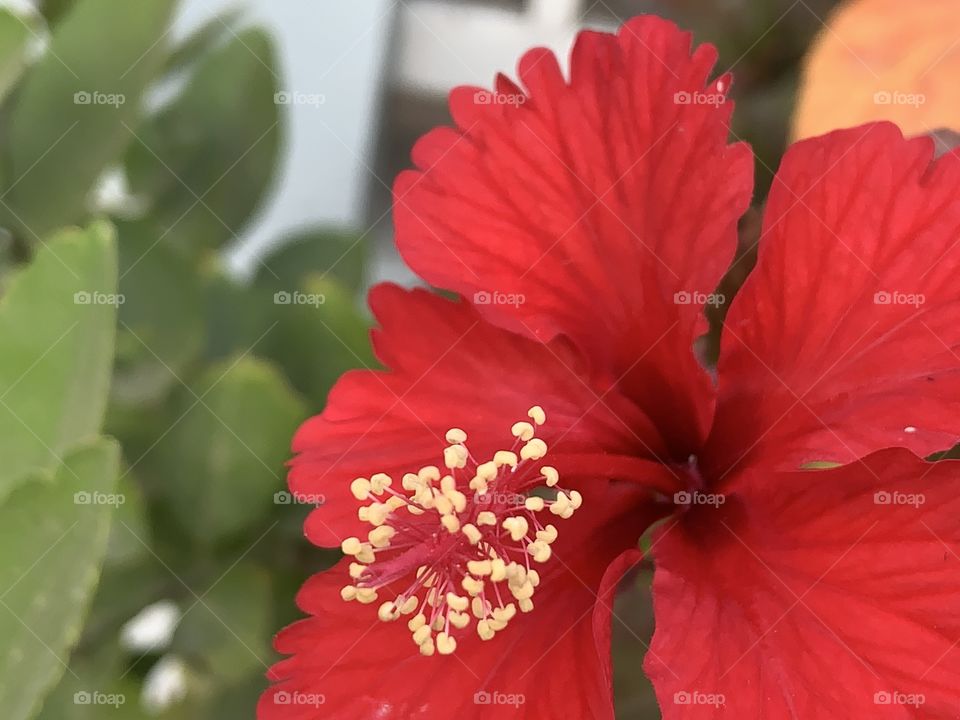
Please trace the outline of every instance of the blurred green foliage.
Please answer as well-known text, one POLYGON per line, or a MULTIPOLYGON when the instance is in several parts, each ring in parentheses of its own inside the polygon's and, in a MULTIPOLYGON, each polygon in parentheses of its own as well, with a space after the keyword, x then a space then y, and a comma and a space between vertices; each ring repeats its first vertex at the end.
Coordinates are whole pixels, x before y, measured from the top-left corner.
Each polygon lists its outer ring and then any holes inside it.
POLYGON ((223 254, 256 215, 271 188, 283 142, 284 106, 274 98, 283 86, 273 41, 263 30, 246 28, 236 12, 215 18, 178 44, 169 31, 177 0, 47 0, 35 17, 0 11, 0 349, 0 601, 0 702, 12 720, 89 718, 207 720, 250 717, 273 655, 271 635, 298 615, 292 597, 305 578, 335 558, 307 545, 301 523, 312 508, 285 492, 285 464, 297 425, 322 406, 332 383, 346 369, 373 364, 360 299, 362 252, 353 233, 311 227, 277 241, 248 282, 228 270, 223 254), (158 601, 173 602, 178 619, 172 636, 150 645, 124 640, 130 620, 158 601), (160 713, 144 691, 154 670, 173 661, 183 670, 187 693, 160 713), (123 177, 123 196, 106 199, 101 192, 106 177, 123 177))

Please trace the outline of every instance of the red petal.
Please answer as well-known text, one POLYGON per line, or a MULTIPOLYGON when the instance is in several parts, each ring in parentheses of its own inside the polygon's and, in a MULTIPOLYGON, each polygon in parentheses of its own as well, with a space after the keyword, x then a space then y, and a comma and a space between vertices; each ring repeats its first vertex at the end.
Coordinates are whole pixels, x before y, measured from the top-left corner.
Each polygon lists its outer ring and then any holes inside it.
POLYGON ((578 38, 571 60, 571 82, 564 80, 555 56, 542 48, 527 53, 518 65, 526 95, 500 82, 499 95, 469 87, 454 91, 449 105, 458 127, 437 129, 418 142, 412 157, 418 169, 401 174, 394 189, 398 247, 410 266, 430 282, 473 298, 483 316, 516 332, 545 339, 566 333, 597 363, 619 376, 680 453, 692 449, 712 412, 712 387, 693 356, 690 345, 703 330, 702 302, 714 289, 734 254, 737 220, 748 205, 752 186, 752 160, 746 145, 727 146, 728 120, 733 106, 724 99, 730 77, 707 82, 717 51, 706 44, 691 54, 691 37, 666 21, 647 16, 630 21, 615 35, 584 31, 578 38))
POLYGON ((510 427, 534 405, 541 405, 547 412, 547 423, 538 434, 551 447, 547 459, 567 480, 571 477, 631 479, 671 492, 676 479, 658 463, 642 460, 663 452, 663 444, 649 419, 601 378, 591 375, 579 355, 561 340, 544 345, 489 325, 468 304, 449 301, 422 290, 408 292, 394 286, 380 286, 371 293, 371 304, 383 327, 373 336, 377 355, 391 372, 355 371, 346 375, 334 386, 324 413, 305 422, 294 439, 289 485, 294 494, 323 495, 327 502, 308 517, 306 535, 318 545, 337 547, 343 538, 370 529, 356 518, 358 504, 348 489, 353 478, 382 471, 397 477, 427 465, 441 465, 445 430, 459 426, 469 434, 468 445, 476 457, 487 457, 511 444, 510 427))
POLYGON ((960 262, 960 155, 948 155, 931 165, 934 146, 930 139, 905 140, 892 124, 873 124, 798 143, 786 154, 768 201, 758 264, 731 309, 725 328, 719 370, 718 428, 710 444, 716 469, 722 471, 748 453, 754 463, 761 455, 782 469, 795 469, 809 460, 848 462, 880 448, 902 445, 924 455, 950 447, 960 435, 960 298, 956 286, 960 262))
POLYGON ((297 598, 302 609, 313 616, 281 631, 276 640, 277 651, 293 656, 275 665, 269 676, 278 683, 261 697, 258 720, 362 720, 373 717, 413 719, 522 717, 537 720, 583 719, 613 720, 609 636, 610 611, 617 582, 639 558, 638 551, 624 549, 635 545, 640 527, 653 518, 637 510, 637 492, 633 487, 597 482, 578 513, 560 527, 560 535, 529 614, 520 614, 492 640, 483 643, 473 632, 459 640, 455 655, 422 658, 403 624, 378 622, 375 607, 343 603, 338 589, 347 582, 346 562, 309 580, 297 598), (310 697, 324 702, 309 705, 310 697))
POLYGON ((653 549, 657 563, 654 585, 656 632, 645 665, 655 685, 665 720, 723 717, 870 720, 886 718, 954 718, 960 701, 960 462, 925 463, 906 450, 888 450, 869 456, 860 463, 825 471, 751 475, 738 481, 719 510, 692 511, 674 528, 663 533, 653 549), (722 714, 706 701, 718 693, 726 699, 722 714))

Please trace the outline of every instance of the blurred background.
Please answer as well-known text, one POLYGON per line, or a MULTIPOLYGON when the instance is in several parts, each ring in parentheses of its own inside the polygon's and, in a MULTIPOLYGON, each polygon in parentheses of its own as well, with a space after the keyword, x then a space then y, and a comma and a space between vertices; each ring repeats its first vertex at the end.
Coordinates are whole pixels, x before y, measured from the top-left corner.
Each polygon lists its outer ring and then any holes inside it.
MULTIPOLYGON (((628 17, 647 11, 669 17, 720 49, 719 71, 735 72, 735 136, 754 145, 760 205, 789 137, 893 114, 912 134, 960 125, 934 101, 956 88, 957 2, 929 2, 952 13, 935 17, 882 0, 858 1, 869 21, 833 14, 834 0, 361 0, 343 4, 298 0, 26 0, 0 3, 0 320, 0 393, 10 430, 39 449, 19 464, 0 454, 0 638, 0 700, 10 718, 215 720, 251 717, 273 655, 271 635, 298 616, 292 597, 306 577, 337 560, 303 540, 301 523, 318 498, 292 498, 285 490, 284 467, 294 429, 322 409, 331 384, 347 369, 372 366, 364 291, 379 279, 416 282, 392 249, 390 187, 417 137, 448 119, 444 96, 455 84, 489 85, 497 71, 512 73, 524 49, 543 44, 565 58, 575 33, 586 26, 612 30, 628 17), (115 479, 102 487, 83 480, 83 468, 96 460, 111 468, 115 479), (48 503, 43 492, 75 480, 72 504, 48 503), (30 419, 42 399, 49 417, 30 419), (73 301, 55 305, 67 286, 73 301)), ((613 628, 618 718, 660 717, 640 663, 653 629, 646 566, 619 597, 613 628)), ((750 265, 758 233, 755 212, 743 220, 742 262, 726 281, 729 298, 750 265)))

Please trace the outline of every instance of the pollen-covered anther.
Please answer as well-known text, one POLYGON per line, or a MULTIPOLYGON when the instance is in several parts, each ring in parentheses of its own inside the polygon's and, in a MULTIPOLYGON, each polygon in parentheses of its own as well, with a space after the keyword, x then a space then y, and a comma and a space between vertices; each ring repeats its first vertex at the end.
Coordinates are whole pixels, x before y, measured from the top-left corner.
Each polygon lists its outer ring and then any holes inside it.
POLYGON ((371 527, 365 539, 353 537, 342 540, 341 549, 355 561, 349 563, 350 583, 341 589, 342 600, 369 604, 377 601, 378 591, 389 588, 388 599, 379 604, 376 615, 386 623, 409 615, 406 625, 422 656, 448 655, 456 651, 459 633, 473 631, 483 640, 490 640, 519 614, 533 610, 532 598, 542 579, 531 565, 549 562, 558 533, 556 526, 543 523, 538 515, 547 510, 561 519, 570 518, 583 501, 579 493, 559 487, 559 472, 550 465, 536 466, 549 450, 545 441, 535 435, 547 419, 542 407, 530 407, 527 418, 511 424, 512 445, 477 459, 467 447, 467 432, 456 427, 446 431, 442 466, 431 465, 403 474, 395 485, 390 475, 380 472, 351 481, 350 492, 362 504, 356 516, 371 527))

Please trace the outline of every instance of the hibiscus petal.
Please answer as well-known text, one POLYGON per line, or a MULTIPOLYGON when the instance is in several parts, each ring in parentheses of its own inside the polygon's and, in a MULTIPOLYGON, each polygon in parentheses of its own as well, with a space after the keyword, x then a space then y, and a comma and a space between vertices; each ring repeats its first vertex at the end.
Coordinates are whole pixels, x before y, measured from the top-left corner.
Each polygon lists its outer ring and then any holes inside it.
POLYGON ((587 369, 579 354, 560 340, 545 345, 487 324, 468 303, 449 301, 423 290, 408 291, 385 284, 371 292, 371 305, 383 328, 374 333, 374 350, 390 371, 356 371, 346 374, 332 390, 324 413, 305 422, 294 438, 289 484, 293 494, 324 495, 326 502, 307 518, 306 535, 319 546, 338 547, 343 539, 370 529, 357 519, 358 504, 348 488, 353 478, 384 471, 396 478, 427 465, 441 465, 445 431, 454 426, 467 431, 469 448, 476 458, 489 458, 496 450, 510 448, 512 423, 527 419, 527 409, 538 404, 546 410, 547 422, 538 433, 549 445, 548 459, 568 481, 571 477, 630 479, 670 493, 677 478, 651 459, 663 452, 663 443, 649 418, 587 369))
POLYGON ((275 665, 269 676, 277 683, 261 697, 258 720, 396 719, 522 717, 534 720, 613 720, 609 634, 613 597, 618 581, 640 559, 635 547, 643 515, 635 511, 638 490, 627 485, 597 482, 577 516, 578 523, 562 530, 535 596, 533 612, 518 615, 493 639, 484 643, 473 632, 459 641, 454 655, 422 658, 403 624, 378 622, 374 607, 341 602, 338 591, 346 576, 346 563, 313 577, 300 592, 297 603, 312 616, 287 628, 276 637, 276 649, 293 656, 275 665))
POLYGON ((732 103, 725 101, 730 77, 708 82, 717 51, 706 44, 691 52, 691 36, 659 18, 647 16, 628 21, 616 35, 585 31, 576 40, 567 83, 554 56, 544 48, 531 51, 518 64, 525 93, 501 80, 497 93, 464 87, 452 92, 450 106, 457 128, 438 128, 419 141, 412 156, 418 169, 401 174, 394 189, 397 245, 411 267, 430 282, 472 298, 485 318, 519 333, 546 340, 565 333, 595 362, 619 377, 648 414, 657 421, 681 458, 703 437, 712 407, 713 387, 693 356, 692 341, 704 331, 703 305, 732 259, 736 242, 736 222, 750 201, 753 161, 746 145, 726 145, 732 103))
POLYGON ((831 470, 777 474, 755 473, 739 478, 719 509, 703 506, 689 513, 653 546, 657 568, 654 581, 656 630, 645 666, 655 685, 665 720, 720 717, 872 720, 886 718, 955 718, 960 700, 960 462, 925 463, 906 450, 884 450, 854 464, 831 470))
POLYGON ((928 138, 905 140, 895 126, 882 122, 795 144, 787 153, 770 194, 757 266, 733 303, 724 332, 719 369, 720 400, 710 451, 714 470, 721 473, 741 459, 764 457, 780 469, 795 469, 809 461, 847 462, 887 446, 907 447, 922 455, 949 448, 960 435, 960 293, 956 290, 960 260, 960 154, 950 154, 931 164, 934 143, 928 138))

